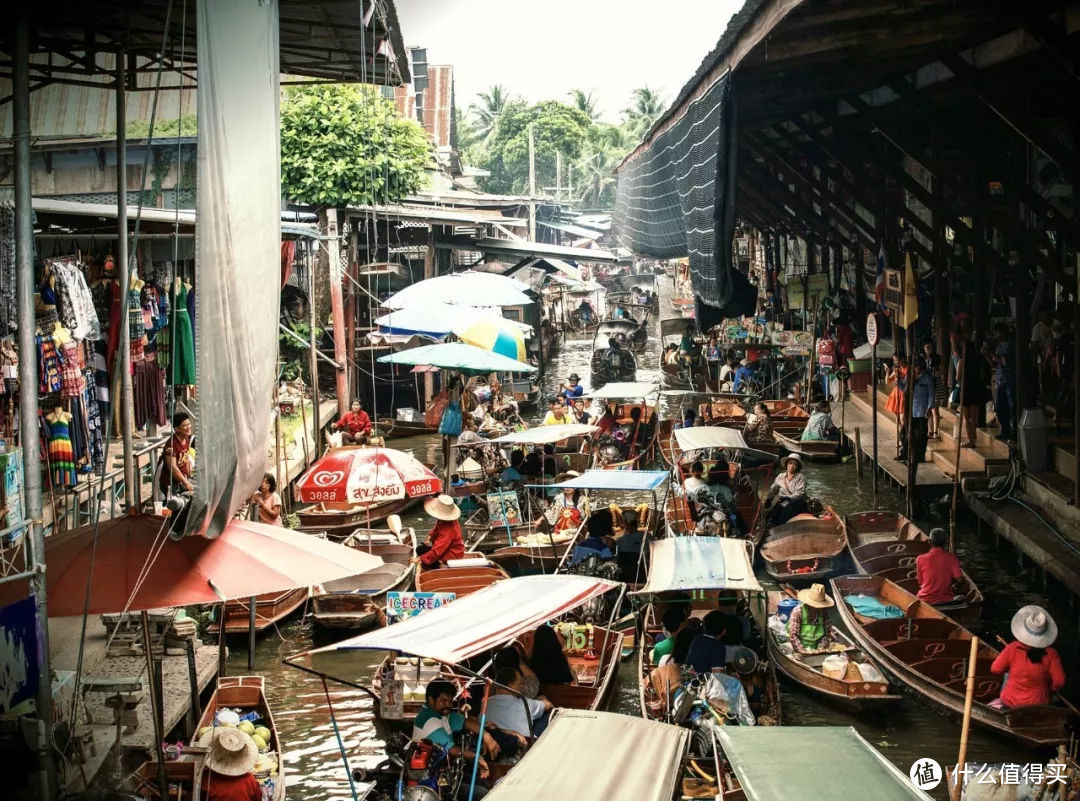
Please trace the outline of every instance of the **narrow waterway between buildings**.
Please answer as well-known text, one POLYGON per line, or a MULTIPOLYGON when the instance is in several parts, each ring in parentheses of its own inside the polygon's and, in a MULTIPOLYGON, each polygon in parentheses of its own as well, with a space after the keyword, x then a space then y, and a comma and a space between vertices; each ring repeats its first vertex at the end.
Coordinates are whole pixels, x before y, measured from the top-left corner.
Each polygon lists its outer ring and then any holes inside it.
MULTIPOLYGON (((344 801, 351 797, 321 679, 282 665, 283 657, 343 638, 338 633, 322 637, 309 621, 294 617, 260 639, 256 651, 256 671, 266 676, 268 693, 285 750, 284 762, 288 777, 288 798, 297 801, 344 801)), ((876 717, 857 717, 819 701, 782 680, 784 725, 854 726, 906 775, 913 760, 929 756, 944 765, 955 763, 960 736, 960 724, 941 715, 924 699, 907 693, 900 704, 876 717)), ((1017 607, 1031 603, 1044 604, 1058 621, 1061 631, 1058 647, 1071 680, 1079 667, 1076 648, 1076 616, 1060 593, 1044 596, 1037 568, 1019 568, 1015 552, 1004 544, 998 547, 989 531, 979 536, 973 518, 962 514, 956 544, 961 561, 986 595, 983 618, 974 631, 995 646, 994 634, 1008 635, 1009 622, 1017 607)), ((375 723, 371 698, 361 691, 329 683, 329 696, 352 767, 375 764, 383 758, 382 735, 375 723)), ((809 464, 806 469, 809 491, 844 514, 873 508, 870 471, 861 480, 852 461, 834 464, 809 464)), ((574 370, 587 379, 591 340, 568 338, 548 369, 543 397, 553 394, 560 380, 574 370)), ((1006 741, 973 729, 968 752, 968 760, 1028 764, 1037 756, 1006 741)), ((319 657, 319 667, 344 678, 365 684, 383 655, 356 651, 319 657)), ((629 659, 622 667, 609 709, 631 715, 639 714, 636 663, 629 659)), ((423 461, 436 462, 442 454, 436 436, 393 440, 392 447, 410 451, 423 461)), ((654 325, 649 350, 639 361, 638 380, 657 380, 657 354, 660 348, 654 325)), ((880 509, 903 510, 903 496, 882 480, 877 505, 880 509)), ((233 641, 228 670, 233 674, 247 673, 246 642, 233 641)), ((670 281, 661 277, 663 317, 671 316, 670 281)), ((405 522, 426 531, 423 513, 411 515, 405 522)), ((946 523, 928 516, 918 521, 925 528, 946 523)), ((532 411, 527 419, 537 419, 540 409, 532 411)), ((943 787, 933 793, 944 799, 943 787)))

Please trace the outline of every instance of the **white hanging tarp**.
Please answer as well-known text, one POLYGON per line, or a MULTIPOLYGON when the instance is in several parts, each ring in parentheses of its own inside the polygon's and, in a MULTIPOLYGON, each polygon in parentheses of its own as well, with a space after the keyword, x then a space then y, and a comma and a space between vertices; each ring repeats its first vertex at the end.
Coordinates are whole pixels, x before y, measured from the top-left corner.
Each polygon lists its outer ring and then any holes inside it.
POLYGON ((275 375, 280 295, 280 192, 278 0, 199 0, 197 8, 198 56, 198 159, 196 247, 196 332, 198 392, 195 496, 187 526, 188 532, 216 537, 260 483, 266 464, 269 408, 275 375))

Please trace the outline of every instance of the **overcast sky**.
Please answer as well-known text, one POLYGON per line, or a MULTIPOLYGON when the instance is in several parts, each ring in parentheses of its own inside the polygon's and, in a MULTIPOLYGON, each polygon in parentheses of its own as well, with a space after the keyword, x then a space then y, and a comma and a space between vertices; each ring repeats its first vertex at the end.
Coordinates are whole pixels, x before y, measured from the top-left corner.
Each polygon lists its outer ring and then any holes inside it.
POLYGON ((395 0, 406 47, 427 47, 429 64, 453 64, 457 106, 466 110, 477 94, 496 82, 530 101, 546 99, 566 100, 569 89, 580 88, 595 92, 603 119, 616 123, 632 89, 644 85, 661 90, 666 103, 671 101, 718 41, 732 15, 742 4, 742 0, 546 0, 540 4, 506 0, 395 0))

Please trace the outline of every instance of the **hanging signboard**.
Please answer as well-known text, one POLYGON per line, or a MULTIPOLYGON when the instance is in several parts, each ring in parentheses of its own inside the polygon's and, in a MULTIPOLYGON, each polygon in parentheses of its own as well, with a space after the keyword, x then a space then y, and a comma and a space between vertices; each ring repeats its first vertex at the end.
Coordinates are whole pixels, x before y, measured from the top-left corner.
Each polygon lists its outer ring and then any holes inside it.
POLYGON ((36 601, 33 595, 0 609, 0 639, 5 645, 0 651, 0 713, 6 713, 23 702, 34 698, 38 690, 39 679, 38 638, 36 620, 36 601))
POLYGON ((486 496, 490 522, 493 527, 502 526, 514 526, 521 522, 521 511, 517 493, 513 491, 491 492, 486 496))
POLYGON ((872 313, 868 315, 866 326, 866 333, 868 342, 872 347, 877 345, 880 340, 880 334, 878 328, 877 319, 875 314, 872 313))
POLYGON ((449 592, 406 592, 392 591, 387 593, 386 612, 388 623, 394 623, 406 618, 416 616, 432 609, 438 608, 456 599, 455 593, 449 592))
POLYGON ((895 314, 901 314, 904 300, 902 274, 899 270, 884 269, 885 285, 883 303, 884 307, 895 314))

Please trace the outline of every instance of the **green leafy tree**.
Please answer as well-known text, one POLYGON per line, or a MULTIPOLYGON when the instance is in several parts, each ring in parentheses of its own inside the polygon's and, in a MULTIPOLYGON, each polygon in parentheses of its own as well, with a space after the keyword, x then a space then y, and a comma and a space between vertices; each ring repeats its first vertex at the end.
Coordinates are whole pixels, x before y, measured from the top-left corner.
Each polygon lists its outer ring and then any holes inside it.
POLYGON ((583 112, 589 117, 590 121, 595 122, 599 116, 598 100, 594 96, 591 91, 587 92, 581 89, 572 89, 569 93, 572 100, 572 105, 583 112))
POLYGON ((505 193, 520 193, 527 189, 529 166, 529 126, 533 128, 536 158, 536 183, 538 188, 555 184, 556 152, 560 153, 570 164, 578 159, 588 136, 590 121, 585 113, 567 104, 548 100, 530 106, 517 100, 504 107, 497 124, 487 143, 487 155, 482 166, 492 173, 481 184, 486 191, 505 193))
POLYGON ((630 132, 639 137, 643 135, 664 110, 665 102, 661 94, 647 86, 634 89, 631 95, 630 103, 622 112, 624 121, 630 132))
POLYGON ((580 157, 574 165, 575 176, 574 183, 576 190, 580 192, 580 202, 584 207, 604 209, 614 207, 615 183, 614 169, 637 140, 624 127, 603 123, 594 123, 590 128, 580 157))
POLYGON ((294 202, 323 208, 396 202, 421 188, 430 156, 429 143, 420 125, 397 114, 394 105, 371 87, 352 84, 326 84, 289 89, 281 108, 282 187, 286 196, 294 202))
POLYGON ((470 105, 470 111, 474 119, 474 126, 479 138, 484 141, 492 134, 496 127, 503 110, 513 101, 512 97, 505 87, 499 84, 494 84, 487 91, 478 93, 477 97, 478 101, 470 105))

